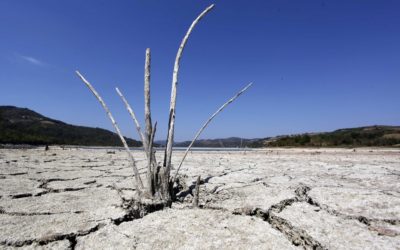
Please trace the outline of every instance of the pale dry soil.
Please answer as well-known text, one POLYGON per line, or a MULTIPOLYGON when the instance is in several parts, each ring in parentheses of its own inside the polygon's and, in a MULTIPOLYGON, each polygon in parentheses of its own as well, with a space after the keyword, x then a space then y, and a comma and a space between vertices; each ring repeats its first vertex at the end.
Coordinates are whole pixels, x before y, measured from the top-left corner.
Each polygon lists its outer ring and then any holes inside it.
MULTIPOLYGON (((134 195, 135 189, 133 173, 125 152, 118 149, 87 149, 51 147, 49 151, 42 149, 0 149, 0 249, 231 249, 400 249, 400 149, 267 149, 252 151, 192 152, 181 170, 183 184, 171 208, 151 212, 140 218, 134 216, 126 204, 134 195), (201 175, 200 198, 200 208, 191 208, 195 179, 201 175)), ((141 174, 145 171, 145 156, 143 152, 134 151, 141 174)), ((184 152, 175 152, 173 162, 176 166, 184 152)))

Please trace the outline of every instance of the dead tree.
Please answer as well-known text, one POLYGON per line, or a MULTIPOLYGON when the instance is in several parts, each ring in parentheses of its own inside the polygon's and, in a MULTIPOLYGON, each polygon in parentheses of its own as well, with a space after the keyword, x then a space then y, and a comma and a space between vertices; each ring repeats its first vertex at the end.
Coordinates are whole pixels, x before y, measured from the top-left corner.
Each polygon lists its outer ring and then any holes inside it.
POLYGON ((171 92, 170 106, 167 138, 163 161, 163 165, 158 165, 156 158, 154 147, 154 140, 157 123, 153 125, 151 116, 150 97, 151 55, 150 48, 146 49, 144 73, 144 96, 145 132, 143 133, 140 125, 132 108, 120 90, 116 88, 117 93, 121 98, 131 116, 144 149, 147 161, 146 181, 144 185, 136 165, 136 162, 112 114, 104 101, 92 85, 77 70, 76 72, 81 79, 91 91, 98 100, 104 109, 112 123, 116 132, 125 148, 131 163, 135 177, 137 190, 140 198, 148 198, 153 202, 165 204, 167 207, 171 204, 173 195, 172 186, 177 179, 178 173, 185 159, 193 144, 215 116, 219 113, 250 87, 252 83, 249 84, 220 107, 205 123, 196 134, 193 140, 186 150, 182 159, 173 177, 171 175, 171 162, 173 149, 176 106, 178 81, 180 62, 185 46, 192 31, 197 24, 215 5, 211 5, 202 12, 193 22, 189 28, 180 45, 177 53, 174 65, 171 92))

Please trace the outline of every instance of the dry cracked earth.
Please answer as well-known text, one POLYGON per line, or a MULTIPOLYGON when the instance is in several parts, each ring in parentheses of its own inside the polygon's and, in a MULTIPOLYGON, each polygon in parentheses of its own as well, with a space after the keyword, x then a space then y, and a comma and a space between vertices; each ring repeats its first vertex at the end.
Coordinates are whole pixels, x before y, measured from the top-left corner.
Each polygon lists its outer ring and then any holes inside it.
MULTIPOLYGON (((134 179, 125 152, 119 150, 70 148, 64 149, 54 147, 47 151, 40 149, 0 149, 0 249, 231 249, 400 249, 400 149, 270 149, 251 151, 224 151, 194 152, 189 155, 181 172, 184 184, 171 208, 151 212, 143 217, 135 216, 127 207, 127 203, 134 195, 134 179), (200 209, 191 208, 195 179, 201 175, 200 198, 200 209)), ((144 152, 135 151, 135 157, 143 174, 145 170, 144 152)), ((183 153, 176 152, 172 161, 177 165, 183 153)))

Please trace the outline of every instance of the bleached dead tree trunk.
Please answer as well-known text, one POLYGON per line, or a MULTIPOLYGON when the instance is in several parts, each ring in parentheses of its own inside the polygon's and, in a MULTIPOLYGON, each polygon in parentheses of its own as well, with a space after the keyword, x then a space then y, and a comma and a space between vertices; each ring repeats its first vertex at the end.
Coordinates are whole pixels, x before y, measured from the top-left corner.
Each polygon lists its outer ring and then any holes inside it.
POLYGON ((148 48, 146 49, 145 62, 144 85, 144 89, 145 111, 145 123, 146 127, 145 134, 145 139, 147 148, 145 148, 148 157, 147 176, 147 187, 150 194, 152 195, 154 194, 153 175, 151 160, 152 162, 153 152, 152 146, 153 142, 151 141, 152 129, 151 113, 150 106, 150 76, 151 58, 150 49, 148 48))
MULTIPOLYGON (((163 164, 161 166, 157 164, 154 147, 154 141, 157 123, 152 125, 151 109, 150 104, 151 96, 150 92, 151 64, 151 59, 150 48, 146 49, 144 73, 144 98, 145 132, 143 133, 139 122, 132 108, 120 90, 116 88, 117 93, 121 98, 133 120, 138 134, 142 142, 144 151, 146 152, 147 164, 146 185, 144 186, 138 171, 135 160, 112 114, 101 97, 91 84, 77 71, 77 74, 93 93, 103 107, 121 140, 130 158, 135 176, 137 188, 140 195, 150 198, 155 202, 164 204, 168 206, 171 204, 173 195, 172 190, 172 186, 177 177, 179 171, 189 151, 194 143, 202 132, 216 115, 220 113, 225 107, 231 103, 251 86, 251 83, 222 105, 205 123, 196 134, 193 140, 186 150, 173 179, 171 176, 171 167, 172 152, 174 140, 174 133, 177 95, 177 91, 180 62, 185 46, 193 29, 197 24, 215 5, 211 5, 202 12, 193 22, 189 28, 180 45, 175 59, 172 82, 167 138, 163 164)), ((198 206, 198 193, 200 182, 198 178, 196 187, 197 193, 197 202, 194 206, 198 206)))
POLYGON ((201 13, 192 23, 182 41, 178 50, 175 61, 174 65, 172 82, 171 95, 169 117, 168 132, 167 139, 167 143, 165 151, 164 166, 166 169, 166 173, 169 174, 171 167, 172 148, 174 140, 175 115, 176 111, 177 88, 180 64, 180 61, 186 44, 192 31, 199 21, 210 11, 211 11, 215 4, 212 4, 201 13))

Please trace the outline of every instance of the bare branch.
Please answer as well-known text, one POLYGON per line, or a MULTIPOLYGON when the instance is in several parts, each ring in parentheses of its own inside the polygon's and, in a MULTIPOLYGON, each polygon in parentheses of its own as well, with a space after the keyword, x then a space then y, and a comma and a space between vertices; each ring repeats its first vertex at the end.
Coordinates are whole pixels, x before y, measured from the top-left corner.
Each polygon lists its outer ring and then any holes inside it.
POLYGON ((154 177, 154 172, 157 166, 153 149, 153 145, 154 137, 156 130, 157 126, 157 122, 156 122, 152 131, 152 134, 150 135, 148 147, 148 155, 147 164, 148 168, 147 173, 147 183, 149 192, 152 196, 154 193, 154 180, 153 175, 154 177), (155 161, 155 166, 154 164, 155 161))
POLYGON ((253 83, 250 83, 240 91, 234 96, 225 103, 214 113, 211 116, 204 124, 199 130, 196 134, 194 138, 190 144, 187 148, 183 157, 180 163, 176 172, 173 180, 175 180, 182 165, 188 153, 196 140, 197 140, 200 135, 209 124, 216 115, 220 113, 223 109, 231 103, 249 88, 252 84, 253 83))
POLYGON ((170 105, 169 120, 168 128, 167 143, 165 151, 164 163, 164 167, 166 167, 166 173, 169 174, 171 165, 172 148, 174 137, 175 116, 176 102, 177 93, 178 77, 180 64, 180 60, 185 46, 188 39, 192 31, 196 25, 215 5, 211 5, 205 9, 192 23, 183 39, 177 52, 173 72, 172 86, 171 93, 170 105))
POLYGON ((155 134, 156 132, 157 122, 155 122, 152 132, 151 136, 150 137, 149 145, 149 149, 151 149, 150 154, 151 152, 151 162, 153 165, 153 169, 150 169, 152 173, 153 171, 154 173, 154 170, 157 166, 157 164, 154 153, 153 148, 155 134))
MULTIPOLYGON (((147 148, 148 148, 147 140, 145 140, 145 137, 141 130, 141 127, 137 119, 133 110, 130 105, 125 98, 122 93, 117 87, 116 90, 118 94, 121 98, 122 99, 136 126, 137 131, 140 138, 143 144, 144 151, 146 154, 147 159, 149 156, 147 148)), ((153 165, 155 161, 156 163, 155 156, 153 156, 153 157, 153 165)))
POLYGON ((125 105, 134 122, 135 123, 137 132, 143 144, 144 149, 146 149, 147 145, 144 144, 146 143, 144 137, 144 136, 141 130, 141 127, 139 123, 133 110, 130 105, 127 101, 122 93, 119 89, 120 88, 116 87, 116 91, 121 98, 125 105))
POLYGON ((155 122, 152 132, 151 137, 150 135, 149 148, 150 148, 154 147, 153 146, 155 134, 156 132, 157 122, 155 122))
POLYGON ((131 152, 126 141, 123 136, 118 126, 109 109, 101 97, 91 84, 78 72, 80 71, 76 71, 76 73, 91 91, 95 96, 103 107, 105 111, 112 123, 114 127, 115 131, 116 131, 128 154, 132 164, 133 170, 135 175, 136 183, 139 189, 143 189, 143 184, 138 171, 135 160, 132 153, 131 152))

